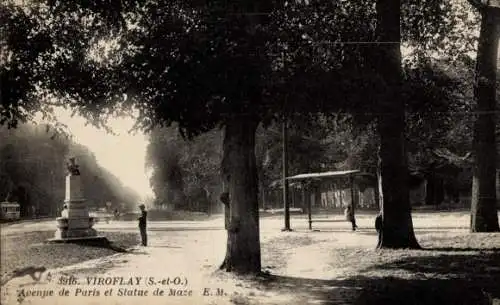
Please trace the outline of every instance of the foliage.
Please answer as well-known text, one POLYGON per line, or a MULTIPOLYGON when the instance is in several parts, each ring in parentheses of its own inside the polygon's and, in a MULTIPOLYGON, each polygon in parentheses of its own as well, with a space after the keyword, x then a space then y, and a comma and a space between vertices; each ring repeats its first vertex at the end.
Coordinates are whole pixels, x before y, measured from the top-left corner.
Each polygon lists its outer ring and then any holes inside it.
POLYGON ((192 2, 158 2, 140 1, 133 5, 127 1, 119 8, 109 5, 90 5, 85 2, 41 1, 39 5, 24 9, 12 4, 2 6, 2 18, 8 20, 1 28, 8 36, 6 48, 10 55, 2 70, 3 83, 14 91, 4 92, 5 120, 12 122, 41 108, 40 99, 52 103, 54 96, 67 106, 79 111, 97 124, 118 109, 137 108, 140 113, 138 126, 149 130, 156 125, 168 125, 173 121, 179 122, 179 128, 189 136, 208 130, 238 114, 253 115, 264 121, 281 111, 286 99, 287 111, 295 112, 312 111, 334 109, 342 101, 347 105, 362 98, 358 95, 352 96, 350 88, 370 85, 363 74, 360 54, 370 52, 369 48, 350 47, 342 41, 373 40, 373 12, 370 5, 352 5, 347 2, 331 3, 316 1, 307 6, 291 4, 257 20, 245 14, 245 8, 228 8, 218 2, 208 5, 192 2), (16 40, 18 36, 27 37, 26 42, 16 40), (360 26, 359 20, 366 22, 360 26))
POLYGON ((179 209, 209 211, 216 211, 220 189, 219 181, 221 152, 221 132, 216 129, 195 138, 191 141, 186 141, 181 138, 175 126, 169 128, 156 128, 150 135, 150 140, 147 150, 147 167, 152 170, 151 185, 155 193, 157 204, 171 204, 179 209))
MULTIPOLYGON (((146 129, 178 122, 181 131, 190 136, 210 129, 239 113, 251 114, 268 123, 284 110, 290 114, 322 111, 328 113, 344 109, 366 118, 366 113, 377 113, 374 97, 380 82, 371 64, 376 36, 374 1, 366 0, 360 2, 340 1, 319 1, 288 2, 283 7, 270 3, 266 10, 272 11, 268 18, 255 18, 244 15, 245 7, 229 8, 217 0, 209 5, 194 1, 122 1, 118 4, 100 4, 83 1, 38 1, 28 9, 6 4, 2 6, 2 18, 8 21, 1 26, 8 35, 7 48, 10 54, 2 73, 6 87, 16 91, 2 91, 5 109, 4 121, 15 122, 15 118, 27 119, 35 110, 51 111, 47 104, 30 98, 29 94, 45 97, 45 103, 59 97, 67 106, 79 111, 97 125, 114 111, 136 108, 140 111, 138 126, 146 129)), ((425 69, 425 65, 432 56, 443 55, 449 61, 456 58, 471 63, 469 52, 474 51, 478 18, 469 8, 465 0, 454 1, 403 1, 402 25, 404 45, 411 47, 412 53, 405 61, 405 65, 425 69)), ((416 72, 424 77, 419 79, 422 88, 428 81, 424 72, 416 72)))
POLYGON ((183 204, 184 196, 178 196, 178 194, 183 194, 182 172, 179 165, 181 142, 178 135, 175 130, 162 130, 158 129, 152 131, 149 137, 150 139, 147 149, 146 164, 146 168, 151 170, 150 184, 155 194, 157 204, 165 202, 176 205, 183 204))

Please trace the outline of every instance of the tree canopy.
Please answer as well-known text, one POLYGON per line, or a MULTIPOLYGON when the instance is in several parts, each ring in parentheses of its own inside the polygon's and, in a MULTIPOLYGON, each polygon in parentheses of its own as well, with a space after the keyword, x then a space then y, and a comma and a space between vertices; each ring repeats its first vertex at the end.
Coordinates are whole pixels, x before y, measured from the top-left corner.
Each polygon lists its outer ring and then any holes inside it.
MULTIPOLYGON (((86 116, 96 124, 109 114, 135 107, 140 112, 138 126, 145 128, 179 122, 179 128, 189 135, 209 130, 238 113, 251 113, 264 121, 278 117, 281 111, 298 112, 335 111, 344 108, 361 114, 377 112, 368 92, 375 91, 380 84, 371 62, 376 32, 374 2, 367 0, 354 4, 347 1, 269 4, 264 11, 267 17, 257 23, 244 12, 245 8, 228 8, 216 1, 209 5, 194 1, 122 1, 116 5, 79 1, 33 1, 23 7, 7 2, 1 6, 2 30, 6 39, 6 60, 2 67, 2 82, 7 89, 2 90, 2 121, 14 125, 17 119, 26 120, 39 109, 50 113, 52 103, 62 103, 86 116)), ((474 28, 477 16, 459 6, 443 1, 421 1, 417 3, 405 2, 403 6, 403 42, 413 48, 413 55, 408 62, 427 62, 431 53, 460 54, 461 58, 474 47, 474 28)))

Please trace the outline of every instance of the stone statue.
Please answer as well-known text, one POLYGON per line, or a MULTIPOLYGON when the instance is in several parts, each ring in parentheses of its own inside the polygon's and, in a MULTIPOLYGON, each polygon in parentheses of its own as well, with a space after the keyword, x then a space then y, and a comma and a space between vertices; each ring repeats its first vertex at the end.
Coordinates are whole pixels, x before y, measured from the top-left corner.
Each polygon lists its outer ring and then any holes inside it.
POLYGON ((73 158, 69 158, 69 163, 67 164, 67 168, 70 175, 75 176, 76 176, 80 175, 79 166, 76 164, 74 156, 73 158))

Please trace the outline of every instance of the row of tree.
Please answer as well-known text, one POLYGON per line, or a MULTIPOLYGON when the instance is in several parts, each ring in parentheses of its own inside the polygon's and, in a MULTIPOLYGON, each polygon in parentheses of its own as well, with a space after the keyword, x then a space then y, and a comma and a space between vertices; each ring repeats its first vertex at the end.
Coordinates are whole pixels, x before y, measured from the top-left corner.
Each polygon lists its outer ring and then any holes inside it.
POLYGON ((105 208, 108 201, 114 204, 113 208, 130 208, 135 206, 139 197, 134 191, 122 185, 118 178, 105 169, 99 166, 95 157, 86 147, 76 144, 69 138, 53 132, 48 125, 33 125, 25 124, 16 129, 0 128, 0 199, 19 202, 21 209, 21 217, 46 216, 56 216, 61 211, 65 196, 65 177, 67 173, 66 165, 69 157, 76 157, 80 168, 84 193, 90 208, 105 208))
POLYGON ((2 122, 13 125, 20 119, 26 121, 35 110, 50 112, 49 104, 65 103, 99 126, 116 111, 136 110, 139 114, 137 128, 148 130, 176 122, 182 135, 189 138, 219 126, 224 127, 221 173, 231 201, 231 224, 228 231, 227 254, 224 265, 226 269, 244 273, 260 271, 260 245, 258 207, 258 177, 255 136, 259 125, 266 127, 284 117, 291 121, 320 112, 326 115, 343 111, 360 121, 374 122, 379 140, 378 163, 382 200, 383 227, 378 246, 392 248, 419 247, 413 231, 409 202, 407 144, 405 136, 408 100, 425 112, 451 82, 443 82, 437 91, 426 90, 438 57, 445 54, 445 65, 470 64, 479 40, 474 100, 479 104, 475 122, 473 156, 476 163, 473 193, 473 229, 484 231, 498 230, 494 186, 495 150, 495 75, 498 38, 498 9, 474 0, 469 0, 478 10, 473 13, 468 3, 431 0, 413 1, 382 0, 281 2, 277 1, 121 1, 98 4, 86 1, 34 1, 22 8, 13 1, 2 5, 2 26, 7 38, 7 62, 2 68, 2 81, 7 89, 2 91, 3 106, 0 112, 2 122), (409 47, 413 54, 403 61, 402 45, 409 47), (405 91, 407 83, 420 85, 421 91, 405 91), (480 24, 481 36, 478 41, 474 31, 480 24))
MULTIPOLYGON (((467 71, 459 67, 453 67, 452 71, 444 71, 438 66, 426 71, 428 82, 424 85, 419 79, 423 78, 415 73, 424 71, 406 70, 408 76, 417 81, 404 83, 403 87, 409 97, 407 101, 406 134, 409 166, 415 181, 410 187, 419 185, 422 178, 428 179, 428 194, 425 203, 429 205, 438 205, 445 199, 444 192, 458 200, 458 195, 470 197, 472 179, 471 172, 472 164, 470 156, 473 134, 473 93, 472 86, 464 75, 467 71), (418 109, 421 94, 432 91, 425 109, 418 109), (448 84, 444 89, 440 83, 448 84)), ((220 171, 223 131, 216 129, 187 141, 178 134, 176 125, 166 128, 157 128, 150 134, 147 165, 152 172, 151 185, 155 193, 157 204, 171 204, 177 209, 213 212, 221 208, 218 195, 221 191, 220 171)), ((289 123, 288 133, 289 175, 319 171, 356 169, 376 175, 377 171, 377 153, 378 139, 374 124, 358 122, 346 113, 325 116, 319 113, 308 117, 301 117, 289 123)), ((283 138, 280 122, 273 122, 268 128, 259 127, 256 133, 256 154, 259 188, 259 204, 262 208, 267 200, 266 191, 271 191, 272 186, 279 186, 283 168, 282 157, 283 138)), ((500 133, 500 120, 496 128, 500 133)))
POLYGON ((221 134, 217 129, 197 137, 195 141, 185 141, 179 134, 176 128, 170 128, 156 129, 151 132, 149 144, 147 148, 146 166, 151 172, 150 184, 154 192, 156 205, 172 205, 175 209, 193 211, 200 211, 210 213, 220 211, 220 207, 215 204, 221 191, 220 184, 221 134))

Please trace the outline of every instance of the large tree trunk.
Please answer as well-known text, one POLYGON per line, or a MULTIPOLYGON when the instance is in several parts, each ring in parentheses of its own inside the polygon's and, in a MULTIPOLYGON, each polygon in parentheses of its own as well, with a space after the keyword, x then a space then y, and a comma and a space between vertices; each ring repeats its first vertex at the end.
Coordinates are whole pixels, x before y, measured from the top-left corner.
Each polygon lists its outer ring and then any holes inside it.
POLYGON ((379 97, 379 109, 378 130, 380 137, 380 144, 379 157, 381 177, 382 210, 382 230, 378 244, 378 248, 419 248, 413 229, 409 196, 407 157, 405 147, 405 110, 401 92, 402 75, 400 41, 400 0, 378 0, 376 6, 378 23, 377 28, 380 43, 378 49, 376 60, 377 67, 384 84, 379 97))
POLYGON ((258 123, 250 118, 242 116, 227 123, 225 129, 225 136, 223 144, 223 158, 222 165, 223 175, 228 185, 230 208, 230 223, 227 232, 228 236, 226 256, 221 268, 230 271, 243 274, 256 273, 261 272, 261 260, 260 243, 257 176, 255 153, 255 134, 258 123))
POLYGON ((483 8, 482 13, 482 19, 477 56, 476 75, 474 94, 474 98, 477 104, 477 111, 474 129, 473 149, 474 159, 471 211, 471 232, 487 232, 500 231, 499 227, 496 203, 496 191, 495 184, 497 151, 496 150, 495 127, 496 93, 496 78, 500 29, 500 8, 483 8))

